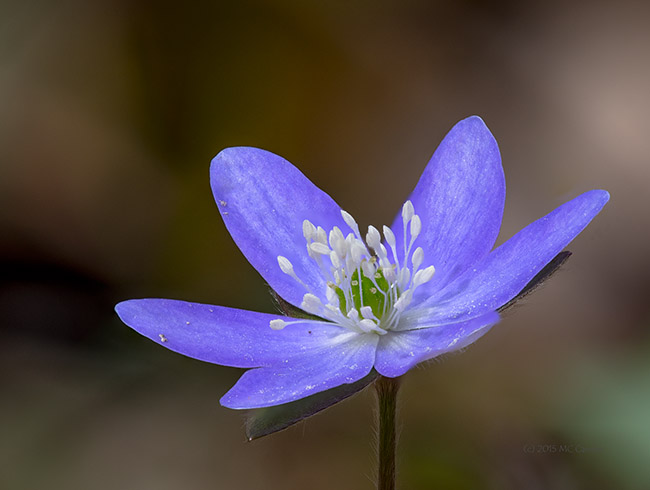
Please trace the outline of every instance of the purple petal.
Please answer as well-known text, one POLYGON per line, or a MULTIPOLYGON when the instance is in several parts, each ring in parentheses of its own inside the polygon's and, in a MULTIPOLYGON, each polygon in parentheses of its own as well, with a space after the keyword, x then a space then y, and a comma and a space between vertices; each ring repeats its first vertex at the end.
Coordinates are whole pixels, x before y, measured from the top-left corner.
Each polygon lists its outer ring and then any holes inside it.
POLYGON ((404 374, 418 363, 465 347, 473 342, 488 331, 499 319, 498 313, 492 312, 485 315, 465 322, 407 331, 393 331, 381 337, 377 350, 375 368, 381 375, 389 377, 397 377, 404 374))
MULTIPOLYGON (((458 278, 440 293, 415 309, 418 315, 430 323, 448 323, 481 315, 488 311, 495 310, 517 295, 536 274, 577 236, 598 213, 609 199, 609 194, 602 190, 592 190, 562 205, 546 216, 529 225, 491 253, 481 262, 458 278), (430 312, 426 313, 425 308, 430 308, 430 312)), ((417 328, 417 321, 410 324, 409 328, 417 328)))
POLYGON ((165 299, 141 299, 122 302, 114 308, 123 322, 141 334, 171 350, 199 360, 234 367, 254 367, 278 364, 295 355, 302 355, 322 346, 348 331, 333 324, 303 320, 287 326, 282 330, 270 329, 269 322, 282 316, 223 307, 165 299))
POLYGON ((220 401, 223 406, 235 409, 257 408, 287 403, 344 384, 352 383, 368 375, 374 363, 378 336, 374 334, 359 334, 350 332, 323 344, 320 349, 314 350, 303 356, 295 357, 278 367, 262 368, 247 371, 234 386, 220 401))
POLYGON ((303 220, 308 219, 316 226, 321 226, 327 231, 336 225, 343 230, 349 229, 340 215, 340 207, 325 193, 317 187, 289 162, 272 153, 255 148, 240 147, 225 149, 213 159, 210 172, 212 190, 226 227, 242 252, 273 289, 286 300, 299 307, 307 290, 293 278, 281 271, 277 261, 279 255, 286 257, 291 262, 298 277, 312 289, 313 293, 325 301, 326 281, 315 261, 308 256, 303 230, 303 220))
MULTIPOLYGON (((425 253, 422 268, 432 265, 437 269, 433 280, 420 288, 418 296, 425 297, 449 283, 454 278, 486 255, 492 248, 498 235, 501 223, 505 198, 505 180, 499 151, 496 141, 482 120, 475 115, 457 123, 446 136, 435 152, 410 197, 416 213, 421 217, 422 231, 412 250, 418 246, 422 247, 425 253)), ((399 212, 392 228, 396 235, 400 260, 402 260, 404 247, 402 216, 399 212)))

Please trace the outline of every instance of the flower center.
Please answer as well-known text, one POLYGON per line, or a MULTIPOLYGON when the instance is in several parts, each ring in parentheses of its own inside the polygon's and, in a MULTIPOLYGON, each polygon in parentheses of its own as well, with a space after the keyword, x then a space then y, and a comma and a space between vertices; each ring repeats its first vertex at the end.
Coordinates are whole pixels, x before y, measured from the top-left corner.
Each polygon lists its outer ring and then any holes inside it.
MULTIPOLYGON (((361 236, 358 225, 350 214, 342 210, 341 214, 346 224, 354 231, 346 236, 336 225, 328 233, 320 226, 316 227, 308 220, 303 221, 303 232, 307 245, 307 252, 319 267, 327 284, 325 295, 327 303, 323 302, 295 273, 292 263, 282 255, 277 258, 280 269, 300 283, 307 290, 301 305, 302 309, 355 332, 385 334, 397 326, 401 315, 411 302, 416 288, 431 280, 435 271, 433 265, 420 270, 424 257, 423 249, 419 246, 411 253, 415 242, 421 231, 422 225, 419 216, 415 214, 412 203, 408 200, 402 207, 403 229, 403 254, 399 258, 395 234, 387 225, 383 227, 384 238, 390 249, 391 255, 381 240, 381 235, 375 227, 369 226, 364 242, 361 236)), ((280 329, 291 323, 280 319, 269 322, 272 329, 280 329)))

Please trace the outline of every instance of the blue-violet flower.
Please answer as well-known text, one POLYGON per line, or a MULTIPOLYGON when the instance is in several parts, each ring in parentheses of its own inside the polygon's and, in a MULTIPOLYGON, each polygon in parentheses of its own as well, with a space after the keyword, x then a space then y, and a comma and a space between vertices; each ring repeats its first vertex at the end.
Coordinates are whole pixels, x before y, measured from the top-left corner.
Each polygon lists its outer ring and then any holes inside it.
POLYGON ((280 297, 314 316, 304 319, 166 299, 126 300, 115 307, 121 319, 136 331, 174 351, 211 363, 248 369, 220 401, 224 406, 237 409, 263 407, 286 403, 366 377, 373 368, 384 377, 399 377, 420 362, 467 346, 488 331, 500 319, 496 310, 508 302, 593 219, 610 197, 604 189, 586 192, 523 229, 502 245, 492 250, 500 228, 505 200, 505 181, 497 143, 481 119, 475 116, 459 122, 441 142, 415 188, 390 227, 377 228, 370 226, 364 235, 354 219, 285 159, 260 149, 241 147, 222 150, 212 161, 210 175, 213 193, 225 224, 241 251, 280 297))

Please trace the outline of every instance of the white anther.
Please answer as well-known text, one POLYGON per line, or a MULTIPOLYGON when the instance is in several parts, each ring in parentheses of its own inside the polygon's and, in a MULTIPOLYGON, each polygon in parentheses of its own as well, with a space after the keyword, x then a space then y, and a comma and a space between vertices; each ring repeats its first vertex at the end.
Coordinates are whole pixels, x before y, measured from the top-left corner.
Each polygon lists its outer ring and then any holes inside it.
POLYGON ((364 333, 368 333, 376 330, 377 326, 375 322, 372 320, 368 319, 364 319, 356 323, 359 327, 364 333))
POLYGON ((409 283, 411 276, 411 274, 409 269, 405 267, 399 271, 398 277, 398 281, 402 287, 406 287, 409 283))
POLYGON ((364 275, 367 277, 372 279, 375 275, 376 271, 374 264, 369 261, 363 261, 361 264, 361 268, 364 275))
POLYGON ((366 235, 366 241, 370 247, 376 251, 381 243, 381 236, 379 232, 373 225, 368 227, 368 231, 366 235))
POLYGON ((328 304, 325 306, 327 310, 338 315, 341 315, 341 312, 338 306, 336 305, 330 304, 328 304))
POLYGON ((277 258, 279 266, 283 273, 287 274, 309 291, 310 289, 296 274, 293 268, 292 264, 286 257, 282 256, 278 256, 277 258))
POLYGON ((424 255, 423 249, 419 246, 415 251, 412 256, 412 260, 413 270, 416 271, 418 270, 423 261, 424 255))
POLYGON ((351 253, 347 255, 345 261, 346 261, 345 266, 347 273, 352 274, 355 269, 357 269, 358 264, 359 263, 354 261, 353 256, 351 253))
POLYGON ((354 231, 357 236, 360 236, 359 229, 358 225, 353 217, 347 212, 343 210, 341 210, 341 214, 344 220, 349 227, 354 231))
POLYGON ((402 210, 402 215, 403 221, 406 225, 410 220, 414 215, 414 208, 412 202, 408 199, 404 204, 402 210))
POLYGON ((314 295, 310 293, 304 295, 302 303, 301 308, 309 313, 316 314, 321 310, 322 304, 319 298, 314 295))
POLYGON ((303 234, 306 240, 309 240, 313 236, 316 231, 316 227, 308 220, 304 220, 303 223, 303 234))
POLYGON ((324 229, 320 226, 316 229, 316 232, 315 237, 311 237, 313 238, 317 241, 325 245, 327 245, 327 235, 324 229))
POLYGON ((402 313, 408 306, 411 302, 412 298, 412 292, 410 289, 403 292, 393 306, 397 310, 402 313))
POLYGON ((336 284, 341 284, 341 275, 339 271, 337 270, 336 269, 333 273, 333 274, 336 284))
MULTIPOLYGON (((412 302, 414 289, 432 279, 435 270, 432 266, 419 271, 424 261, 424 251, 420 246, 411 254, 414 242, 422 229, 421 219, 416 213, 410 199, 402 205, 401 214, 403 227, 400 231, 400 247, 403 257, 397 257, 397 242, 395 232, 388 226, 383 227, 383 236, 377 228, 370 225, 364 239, 360 234, 358 224, 350 214, 341 209, 342 219, 353 232, 345 235, 337 225, 327 231, 307 220, 302 221, 302 229, 308 254, 319 267, 327 284, 325 294, 314 295, 309 287, 296 276, 292 262, 284 256, 277 257, 280 269, 298 281, 307 291, 302 300, 301 309, 356 332, 384 334, 399 324, 401 315, 412 302), (371 306, 363 305, 363 294, 375 295, 380 294, 386 299, 382 311, 374 312, 371 306), (367 291, 363 289, 363 281, 369 282, 367 291), (384 290, 383 280, 388 281, 389 287, 384 290), (355 308, 355 302, 360 302, 362 306, 355 308), (322 257, 327 255, 328 261, 322 257)), ((272 329, 279 330, 294 322, 277 319, 269 322, 272 329)))
POLYGON ((293 276, 295 275, 295 274, 292 263, 285 257, 283 256, 278 256, 277 259, 279 266, 283 273, 293 276))
POLYGON ((384 277, 388 283, 392 284, 394 283, 396 279, 396 275, 395 270, 392 266, 387 266, 389 267, 382 267, 382 270, 384 277))
POLYGON ((330 246, 341 258, 345 256, 346 251, 346 247, 345 238, 343 234, 339 228, 335 226, 329 233, 329 242, 330 246))
POLYGON ((430 266, 418 272, 414 276, 413 280, 414 288, 429 281, 433 278, 435 271, 434 266, 430 266))
POLYGON ((351 254, 355 263, 356 264, 360 264, 362 255, 366 254, 366 249, 362 242, 355 240, 352 245, 351 250, 351 254))
POLYGON ((395 241, 395 236, 393 232, 388 226, 384 225, 383 230, 384 236, 386 240, 391 248, 395 248, 396 240, 395 241))
POLYGON ((352 320, 356 322, 358 322, 359 318, 359 312, 354 308, 353 308, 347 313, 347 317, 352 320))
POLYGON ((331 251, 328 246, 320 242, 314 242, 309 245, 309 246, 312 251, 323 255, 329 255, 331 251))
POLYGON ((328 283, 329 288, 328 286, 326 289, 326 296, 329 304, 334 305, 338 305, 339 303, 338 296, 334 288, 337 287, 332 283, 328 283))
POLYGON ((375 251, 380 259, 386 259, 387 257, 387 251, 384 245, 380 243, 378 249, 375 249, 375 251))
POLYGON ((306 245, 307 252, 310 258, 315 259, 316 259, 317 255, 317 254, 314 253, 310 247, 310 243, 308 242, 306 245))
POLYGON ((419 216, 418 215, 414 215, 411 220, 410 227, 411 241, 412 241, 420 234, 422 226, 421 220, 419 216))
POLYGON ((280 319, 273 319, 275 320, 271 320, 269 325, 271 329, 276 330, 281 330, 287 326, 289 324, 285 321, 280 319))
POLYGON ((363 318, 372 319, 376 319, 376 317, 371 307, 369 306, 364 306, 360 308, 360 312, 363 317, 363 318))

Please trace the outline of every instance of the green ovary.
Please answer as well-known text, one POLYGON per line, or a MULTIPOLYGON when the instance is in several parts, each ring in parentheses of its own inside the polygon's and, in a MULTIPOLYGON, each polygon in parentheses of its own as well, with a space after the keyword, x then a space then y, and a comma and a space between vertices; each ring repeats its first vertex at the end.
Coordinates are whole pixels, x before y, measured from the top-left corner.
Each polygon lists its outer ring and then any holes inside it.
MULTIPOLYGON (((377 318, 381 319, 384 312, 385 303, 386 299, 384 295, 389 290, 389 285, 381 269, 375 273, 375 283, 361 272, 361 283, 359 280, 359 269, 352 274, 351 287, 351 292, 353 307, 358 311, 364 306, 369 306, 377 318)), ((343 290, 339 287, 334 285, 333 287, 338 297, 340 310, 345 313, 349 312, 346 296, 343 290)))

